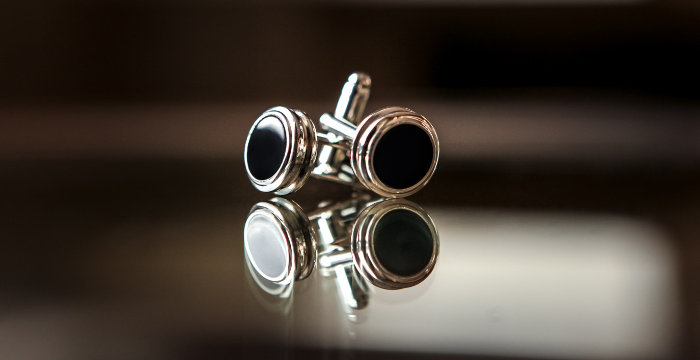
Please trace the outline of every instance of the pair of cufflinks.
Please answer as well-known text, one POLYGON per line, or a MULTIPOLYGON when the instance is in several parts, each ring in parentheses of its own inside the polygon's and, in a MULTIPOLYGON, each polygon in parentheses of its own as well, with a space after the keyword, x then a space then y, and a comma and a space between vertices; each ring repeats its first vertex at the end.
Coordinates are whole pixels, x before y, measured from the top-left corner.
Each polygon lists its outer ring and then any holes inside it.
POLYGON ((249 179, 258 190, 285 196, 300 189, 310 176, 353 186, 357 192, 348 200, 321 203, 317 209, 307 214, 292 200, 277 198, 255 204, 247 217, 244 230, 245 257, 251 277, 260 289, 279 298, 289 298, 293 283, 309 278, 318 263, 322 275, 335 275, 336 283, 347 309, 360 309, 366 306, 369 298, 367 282, 380 288, 394 290, 418 285, 430 275, 436 263, 439 250, 438 233, 432 220, 421 206, 401 198, 414 194, 426 185, 435 171, 439 154, 439 142, 434 128, 425 117, 407 108, 391 107, 379 110, 362 119, 362 115, 369 96, 371 81, 367 74, 353 73, 344 86, 334 114, 323 114, 319 121, 323 132, 318 132, 309 117, 301 111, 279 106, 265 111, 253 124, 246 140, 245 163, 249 179), (383 198, 372 198, 366 190, 370 190, 383 198))
POLYGON ((360 185, 384 197, 398 198, 414 194, 426 185, 435 171, 439 154, 439 143, 435 129, 425 117, 407 108, 391 107, 379 110, 362 119, 363 112, 369 96, 371 81, 368 75, 361 73, 353 73, 343 87, 334 115, 324 113, 319 120, 323 132, 317 132, 313 123, 304 112, 280 106, 274 107, 264 112, 251 127, 245 145, 245 165, 249 179, 258 190, 279 195, 287 195, 300 189, 310 176, 350 185, 360 185))
POLYGON ((321 203, 316 210, 306 213, 292 200, 277 198, 255 204, 246 219, 244 234, 245 258, 249 273, 259 288, 276 297, 289 297, 293 284, 309 277, 318 265, 321 275, 334 276, 341 298, 347 309, 361 309, 367 306, 370 291, 366 283, 388 290, 396 290, 414 286, 424 281, 432 272, 436 264, 439 252, 438 232, 431 218, 421 206, 405 199, 374 199, 366 193, 346 200, 321 203))

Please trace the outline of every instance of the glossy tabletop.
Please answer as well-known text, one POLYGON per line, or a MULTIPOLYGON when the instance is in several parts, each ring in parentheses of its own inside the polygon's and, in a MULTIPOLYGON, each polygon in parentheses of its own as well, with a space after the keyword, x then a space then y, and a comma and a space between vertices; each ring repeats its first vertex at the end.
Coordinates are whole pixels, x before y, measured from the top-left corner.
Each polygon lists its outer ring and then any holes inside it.
MULTIPOLYGON (((268 356, 279 358, 531 358, 628 359, 669 358, 689 350, 683 341, 692 325, 695 293, 688 284, 698 277, 692 261, 697 255, 698 173, 674 168, 661 173, 643 168, 604 170, 588 168, 567 173, 539 167, 532 171, 506 171, 475 164, 467 169, 446 166, 423 191, 407 199, 424 208, 434 222, 440 241, 440 254, 432 272, 421 284, 401 290, 387 290, 364 282, 364 307, 349 308, 338 271, 317 266, 305 280, 293 282, 277 293, 263 290, 247 264, 244 248, 244 224, 253 205, 273 197, 253 190, 238 159, 185 160, 129 159, 5 161, 2 165, 2 276, 2 353, 12 358, 257 358, 268 356), (470 186, 453 186, 462 181, 470 186)), ((337 201, 352 195, 346 187, 313 180, 290 198, 309 214, 326 200, 337 201)))

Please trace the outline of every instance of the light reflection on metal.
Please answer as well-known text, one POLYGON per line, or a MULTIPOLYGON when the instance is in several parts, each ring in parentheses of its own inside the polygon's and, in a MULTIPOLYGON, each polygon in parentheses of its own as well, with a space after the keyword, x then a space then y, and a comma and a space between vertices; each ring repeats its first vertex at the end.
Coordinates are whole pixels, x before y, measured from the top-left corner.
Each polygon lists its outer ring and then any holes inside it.
POLYGON ((278 195, 286 195, 299 189, 310 176, 370 190, 381 196, 396 198, 405 197, 416 193, 428 183, 436 168, 439 155, 439 143, 436 131, 425 117, 409 109, 401 107, 392 107, 381 109, 361 119, 370 93, 371 81, 369 75, 362 73, 352 73, 342 89, 334 114, 323 114, 319 119, 323 132, 317 132, 309 118, 301 111, 280 106, 269 109, 258 118, 249 131, 245 147, 245 163, 249 178, 255 187, 262 192, 272 192, 278 195), (276 157, 259 150, 260 141, 263 131, 257 131, 257 125, 272 118, 279 120, 284 129, 280 146, 285 151, 278 153, 281 163, 277 168, 276 157), (264 168, 268 166, 278 170, 265 179, 259 179, 255 176, 266 177, 267 173, 254 171, 259 167, 264 168), (406 181, 397 180, 388 175, 400 173, 398 177, 406 181), (256 145, 249 151, 250 143, 256 145), (380 142, 388 145, 380 146, 380 142))
POLYGON ((301 208, 293 201, 281 198, 274 198, 269 201, 257 203, 251 210, 247 219, 244 230, 244 245, 246 254, 258 274, 270 281, 279 284, 288 284, 294 281, 302 280, 310 275, 315 265, 317 252, 315 239, 310 232, 310 224, 308 219, 301 208))
POLYGON ((326 139, 332 139, 336 147, 340 145, 343 150, 347 146, 344 156, 335 157, 331 162, 319 161, 314 172, 317 176, 325 168, 326 176, 335 177, 335 181, 344 182, 353 178, 341 175, 353 174, 358 182, 368 189, 382 196, 389 197, 406 197, 419 191, 429 182, 436 168, 439 156, 439 143, 436 131, 430 122, 423 116, 409 109, 401 107, 391 107, 379 110, 360 120, 369 96, 371 81, 368 75, 363 73, 354 73, 349 78, 343 88, 336 110, 333 115, 327 113, 322 115, 319 120, 322 129, 329 134, 324 137, 318 137, 319 145, 323 148, 330 146, 326 139), (414 125, 425 131, 432 144, 432 159, 428 170, 420 181, 406 188, 394 188, 382 182, 376 174, 373 161, 375 151, 381 138, 392 129, 400 125, 414 125))
POLYGON ((439 236, 432 220, 422 207, 406 199, 384 199, 371 201, 354 200, 319 209, 311 218, 313 225, 329 223, 341 225, 342 230, 338 230, 342 235, 334 235, 331 243, 338 246, 319 255, 319 265, 323 267, 336 266, 343 263, 352 261, 357 272, 365 279, 377 287, 392 290, 415 286, 427 278, 434 269, 439 253, 439 236), (359 204, 365 207, 353 220, 351 224, 343 220, 343 211, 359 204), (411 234, 399 233, 401 229, 410 230, 411 234), (387 226, 394 226, 388 231, 380 231, 387 226))
POLYGON ((293 301, 293 282, 288 284, 283 285, 272 282, 261 276, 253 266, 246 252, 244 256, 246 278, 246 282, 257 303, 270 312, 285 315, 289 314, 293 301))
POLYGON ((436 263, 439 251, 438 235, 430 216, 418 205, 404 199, 372 199, 368 194, 357 194, 352 198, 344 201, 320 203, 318 208, 307 216, 297 204, 289 200, 278 198, 256 204, 249 213, 244 232, 246 263, 253 280, 265 293, 282 298, 291 298, 294 283, 310 276, 318 260, 322 275, 333 276, 343 305, 349 315, 368 306, 369 300, 368 282, 380 288, 395 290, 417 285, 430 275, 436 263))
POLYGON ((345 119, 352 123, 357 124, 362 118, 367 101, 369 97, 371 82, 369 75, 362 73, 354 73, 349 76, 347 81, 344 85, 334 113, 335 118, 345 119))

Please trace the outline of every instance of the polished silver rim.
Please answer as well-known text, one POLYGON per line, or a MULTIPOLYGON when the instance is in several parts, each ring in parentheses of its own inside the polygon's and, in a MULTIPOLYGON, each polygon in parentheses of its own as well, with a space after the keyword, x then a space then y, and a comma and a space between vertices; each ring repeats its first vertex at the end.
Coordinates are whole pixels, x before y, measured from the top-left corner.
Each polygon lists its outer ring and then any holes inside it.
POLYGON ((439 155, 439 143, 436 131, 426 118, 407 108, 391 107, 376 111, 364 119, 357 128, 357 133, 353 140, 351 150, 351 164, 357 178, 364 186, 382 196, 389 197, 402 197, 409 196, 419 191, 428 183, 435 171, 439 155), (433 154, 430 168, 424 177, 417 183, 409 188, 401 189, 392 188, 383 183, 377 176, 374 169, 373 156, 378 143, 382 136, 392 128, 404 124, 410 124, 422 128, 430 137, 433 147, 433 154))
POLYGON ((358 272, 374 285, 386 289, 400 289, 417 285, 427 278, 434 269, 439 253, 439 237, 433 221, 423 208, 416 204, 404 199, 390 199, 370 205, 360 213, 352 229, 351 251, 354 265, 358 272), (433 238, 433 252, 429 262, 424 269, 412 276, 399 276, 385 269, 377 258, 374 249, 374 232, 378 223, 383 216, 392 211, 401 209, 411 211, 422 218, 427 224, 433 238))

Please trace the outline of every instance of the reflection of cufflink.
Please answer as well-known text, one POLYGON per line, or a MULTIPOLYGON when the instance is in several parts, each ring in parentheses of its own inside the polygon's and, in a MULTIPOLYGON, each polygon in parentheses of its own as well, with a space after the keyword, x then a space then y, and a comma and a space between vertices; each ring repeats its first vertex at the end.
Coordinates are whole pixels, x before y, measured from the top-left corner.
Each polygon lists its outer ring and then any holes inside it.
MULTIPOLYGON (((330 267, 352 261, 355 269, 361 276, 375 286, 387 289, 402 289, 419 284, 429 276, 435 267, 439 252, 439 238, 434 223, 422 207, 412 202, 402 199, 388 199, 371 204, 359 213, 349 229, 349 242, 338 238, 326 239, 321 235, 319 243, 322 248, 326 244, 335 245, 335 249, 321 254, 318 263, 323 267, 330 267)), ((312 223, 320 229, 319 234, 333 234, 329 231, 322 230, 334 224, 345 223, 342 219, 343 211, 348 212, 353 208, 337 209, 323 212, 323 207, 317 213, 310 216, 312 223)))
POLYGON ((257 303, 270 312, 277 313, 288 314, 291 309, 293 289, 293 283, 285 284, 280 284, 272 282, 265 278, 254 268, 247 254, 244 256, 245 264, 245 274, 246 282, 251 292, 257 303))
POLYGON ((317 261, 325 274, 335 275, 336 284, 344 304, 351 309, 362 309, 368 305, 369 291, 366 282, 385 289, 402 289, 419 284, 429 276, 435 267, 439 251, 439 239, 434 223, 420 206, 404 199, 371 200, 364 197, 358 197, 347 201, 325 204, 307 216, 297 204, 287 199, 277 198, 254 205, 249 214, 244 229, 244 242, 246 261, 251 276, 259 288, 271 295, 283 298, 290 298, 293 284, 310 276, 317 261))
POLYGON ((292 201, 280 198, 276 198, 269 201, 256 204, 249 213, 244 229, 244 244, 246 256, 257 273, 270 282, 280 285, 284 285, 307 278, 311 273, 315 265, 317 252, 315 240, 310 231, 310 222, 300 207, 292 201))
POLYGON ((246 142, 245 155, 246 170, 251 181, 258 190, 283 195, 296 191, 303 185, 309 175, 319 178, 352 185, 355 180, 376 193, 388 197, 402 197, 411 195, 426 185, 435 171, 439 154, 439 143, 435 130, 426 118, 406 108, 392 107, 376 111, 360 122, 368 98, 371 81, 367 74, 357 73, 351 75, 345 85, 334 115, 324 114, 320 120, 324 133, 316 133, 314 125, 303 112, 282 107, 271 108, 258 118, 251 128, 246 142))

